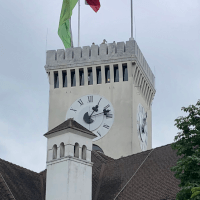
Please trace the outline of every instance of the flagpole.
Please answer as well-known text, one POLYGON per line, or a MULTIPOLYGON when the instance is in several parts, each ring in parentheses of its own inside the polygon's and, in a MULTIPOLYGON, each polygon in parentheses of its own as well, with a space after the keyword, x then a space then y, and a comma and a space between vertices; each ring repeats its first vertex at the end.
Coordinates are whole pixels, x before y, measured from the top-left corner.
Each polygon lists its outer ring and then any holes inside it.
POLYGON ((133 40, 133 0, 131 0, 131 36, 130 40, 133 40))
POLYGON ((78 47, 80 47, 80 0, 78 2, 78 47))

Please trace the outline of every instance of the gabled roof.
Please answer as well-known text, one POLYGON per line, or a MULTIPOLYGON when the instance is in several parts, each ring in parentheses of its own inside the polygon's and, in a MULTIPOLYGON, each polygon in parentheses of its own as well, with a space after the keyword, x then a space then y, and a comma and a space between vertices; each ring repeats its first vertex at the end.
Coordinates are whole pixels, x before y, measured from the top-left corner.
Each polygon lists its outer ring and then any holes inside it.
MULTIPOLYGON (((160 147, 139 153, 126 157, 121 158, 116 160, 104 155, 104 154, 98 152, 92 151, 92 161, 94 164, 92 170, 92 200, 114 200, 117 196, 116 200, 162 200, 166 199, 170 200, 174 200, 180 189, 178 186, 181 182, 176 179, 170 169, 171 167, 176 165, 178 158, 175 151, 171 149, 171 144, 160 147)), ((0 160, 0 171, 16 200, 44 200, 46 187, 46 170, 40 173, 36 173, 13 164, 3 160, 0 160)), ((5 190, 0 187, 0 196, 2 200, 11 200, 6 195, 5 190)))
POLYGON ((67 120, 62 123, 56 127, 52 129, 46 133, 45 132, 44 136, 49 135, 56 132, 70 128, 76 130, 83 132, 90 135, 98 137, 95 134, 84 127, 71 118, 67 120))

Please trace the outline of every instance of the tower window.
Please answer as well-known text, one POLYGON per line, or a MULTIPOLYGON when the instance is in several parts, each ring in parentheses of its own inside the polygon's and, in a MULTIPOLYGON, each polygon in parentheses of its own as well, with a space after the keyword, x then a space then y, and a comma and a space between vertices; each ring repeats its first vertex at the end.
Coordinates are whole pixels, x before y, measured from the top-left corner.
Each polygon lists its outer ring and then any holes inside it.
POLYGON ((67 87, 67 71, 62 71, 63 85, 63 87, 67 87))
POLYGON ((74 150, 74 157, 79 158, 79 144, 77 143, 75 143, 74 150))
POLYGON ((102 82, 101 71, 101 67, 97 67, 96 70, 97 84, 101 84, 102 82))
POLYGON ((53 159, 57 159, 57 145, 54 145, 53 148, 53 159))
POLYGON ((114 82, 119 82, 119 72, 118 65, 114 65, 114 82))
POLYGON ((71 87, 76 86, 76 82, 75 69, 71 70, 71 87))
POLYGON ((88 68, 88 85, 92 85, 93 83, 93 79, 92 68, 88 68))
POLYGON ((63 141, 60 145, 60 157, 64 157, 65 151, 65 147, 63 141))
POLYGON ((79 69, 79 76, 80 86, 84 85, 84 70, 83 69, 79 69))
POLYGON ((82 159, 86 160, 86 151, 87 149, 85 145, 83 145, 82 150, 82 159))
POLYGON ((59 80, 58 71, 55 71, 54 74, 54 88, 59 88, 59 80))
POLYGON ((123 72, 123 81, 128 81, 128 71, 127 64, 123 64, 122 66, 123 72))
POLYGON ((110 67, 109 66, 105 66, 105 81, 106 83, 110 83, 110 67))

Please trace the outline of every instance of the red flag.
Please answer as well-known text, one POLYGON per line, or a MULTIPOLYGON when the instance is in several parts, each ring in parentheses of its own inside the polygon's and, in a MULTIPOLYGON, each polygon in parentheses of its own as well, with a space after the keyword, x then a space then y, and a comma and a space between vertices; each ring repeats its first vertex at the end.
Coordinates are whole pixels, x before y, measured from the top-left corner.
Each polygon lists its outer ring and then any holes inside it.
POLYGON ((86 0, 86 1, 95 12, 97 12, 100 8, 100 4, 99 0, 86 0))

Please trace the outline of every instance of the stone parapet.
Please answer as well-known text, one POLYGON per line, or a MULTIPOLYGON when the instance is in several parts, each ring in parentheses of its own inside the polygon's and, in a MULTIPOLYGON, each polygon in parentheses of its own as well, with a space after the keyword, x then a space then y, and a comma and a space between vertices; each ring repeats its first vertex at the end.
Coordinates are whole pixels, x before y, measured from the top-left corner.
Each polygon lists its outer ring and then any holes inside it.
POLYGON ((134 61, 139 62, 141 67, 150 80, 151 84, 155 87, 155 77, 151 70, 142 53, 135 40, 130 40, 125 42, 127 43, 121 42, 117 42, 117 45, 115 42, 107 44, 102 44, 99 46, 94 44, 93 43, 91 47, 89 46, 70 48, 66 49, 50 50, 46 52, 46 63, 45 68, 48 72, 48 70, 52 70, 70 67, 76 67, 106 64, 118 62, 134 61))

